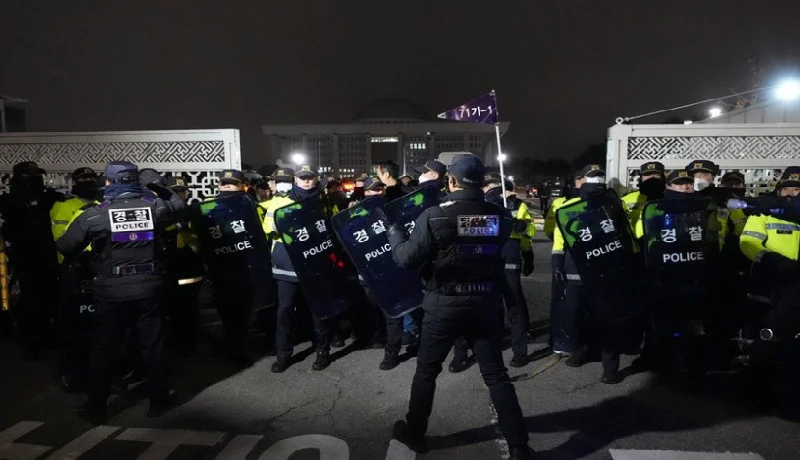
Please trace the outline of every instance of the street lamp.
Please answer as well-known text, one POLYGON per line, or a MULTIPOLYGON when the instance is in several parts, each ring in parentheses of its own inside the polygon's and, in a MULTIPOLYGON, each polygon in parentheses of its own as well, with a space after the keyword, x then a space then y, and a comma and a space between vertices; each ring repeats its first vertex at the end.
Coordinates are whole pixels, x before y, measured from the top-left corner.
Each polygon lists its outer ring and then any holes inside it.
POLYGON ((776 86, 775 90, 775 94, 777 98, 783 101, 787 102, 791 102, 800 97, 800 81, 794 80, 786 80, 776 86))
POLYGON ((303 153, 299 152, 295 152, 291 154, 291 161, 296 165, 300 165, 305 163, 306 161, 306 157, 303 153))
POLYGON ((497 160, 501 163, 505 162, 507 158, 507 156, 505 153, 501 153, 497 156, 497 160))
POLYGON ((508 176, 508 180, 513 182, 514 179, 513 176, 508 176))
POLYGON ((718 107, 713 107, 709 110, 709 114, 710 118, 714 118, 719 117, 722 113, 722 109, 718 107))

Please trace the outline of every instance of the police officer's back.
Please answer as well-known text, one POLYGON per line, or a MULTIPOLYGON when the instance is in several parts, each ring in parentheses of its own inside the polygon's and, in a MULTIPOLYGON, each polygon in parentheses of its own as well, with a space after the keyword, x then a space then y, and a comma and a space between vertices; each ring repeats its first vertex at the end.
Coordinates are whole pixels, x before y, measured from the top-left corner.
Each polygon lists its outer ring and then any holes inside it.
POLYGON ((147 381, 150 403, 148 415, 155 416, 163 412, 169 403, 163 359, 165 315, 158 299, 167 282, 164 252, 159 239, 160 233, 180 216, 185 206, 184 201, 164 186, 151 185, 163 199, 145 197, 139 182, 137 166, 128 162, 110 162, 106 168, 105 202, 87 210, 74 220, 57 244, 58 251, 68 259, 77 254, 91 243, 94 262, 97 272, 93 285, 96 327, 92 345, 90 364, 92 377, 87 402, 82 408, 82 415, 94 422, 103 422, 106 417, 106 401, 109 393, 114 362, 126 328, 135 325, 147 372, 147 381))
POLYGON ((398 421, 393 429, 395 437, 417 451, 426 450, 424 436, 432 406, 436 378, 456 338, 464 336, 472 347, 500 419, 500 427, 510 447, 510 459, 529 458, 528 438, 516 394, 503 364, 501 339, 504 331, 501 293, 503 270, 502 247, 511 234, 511 217, 507 210, 486 201, 482 189, 485 168, 477 157, 466 155, 457 157, 451 167, 448 187, 451 191, 443 204, 425 210, 416 221, 414 229, 407 240, 403 231, 393 226, 389 233, 394 259, 401 267, 420 270, 426 289, 420 347, 406 421, 398 421))

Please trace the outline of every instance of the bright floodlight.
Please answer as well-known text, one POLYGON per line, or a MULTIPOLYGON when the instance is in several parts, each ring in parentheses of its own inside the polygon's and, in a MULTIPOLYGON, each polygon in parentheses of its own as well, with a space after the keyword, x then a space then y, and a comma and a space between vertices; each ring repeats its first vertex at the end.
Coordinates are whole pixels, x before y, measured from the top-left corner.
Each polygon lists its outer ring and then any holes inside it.
POLYGON ((296 165, 300 165, 306 162, 306 158, 305 155, 299 152, 294 152, 296 153, 292 153, 291 158, 292 162, 296 165))
POLYGON ((512 181, 514 180, 513 176, 508 176, 508 180, 512 181))
POLYGON ((710 118, 714 118, 718 117, 722 114, 722 110, 721 109, 717 107, 714 107, 709 110, 709 112, 710 118))
POLYGON ((794 80, 787 80, 778 85, 775 92, 777 97, 781 100, 789 102, 794 100, 800 97, 800 81, 794 80))
POLYGON ((504 153, 500 153, 497 157, 498 161, 503 162, 505 162, 507 158, 507 155, 504 153))

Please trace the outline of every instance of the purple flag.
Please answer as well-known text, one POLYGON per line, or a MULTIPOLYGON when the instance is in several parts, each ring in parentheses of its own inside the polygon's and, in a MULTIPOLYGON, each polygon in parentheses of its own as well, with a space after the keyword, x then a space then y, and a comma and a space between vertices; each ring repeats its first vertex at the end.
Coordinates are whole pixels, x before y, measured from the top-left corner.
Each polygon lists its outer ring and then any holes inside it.
POLYGON ((498 123, 498 115, 495 90, 492 91, 455 108, 439 114, 437 118, 459 121, 464 121, 481 123, 486 124, 494 124, 498 123))

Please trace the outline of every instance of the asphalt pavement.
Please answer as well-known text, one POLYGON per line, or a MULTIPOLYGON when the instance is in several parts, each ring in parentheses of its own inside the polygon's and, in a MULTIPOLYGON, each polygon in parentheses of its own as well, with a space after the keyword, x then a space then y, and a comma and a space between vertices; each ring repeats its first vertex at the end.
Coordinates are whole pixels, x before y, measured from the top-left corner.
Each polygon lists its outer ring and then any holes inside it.
MULTIPOLYGON (((53 351, 37 364, 23 361, 14 343, 0 341, 0 459, 273 459, 280 460, 415 459, 480 459, 507 458, 507 448, 497 429, 497 417, 476 365, 460 374, 441 373, 429 431, 430 453, 416 455, 391 438, 391 425, 405 414, 414 365, 412 358, 388 373, 377 369, 383 350, 335 350, 335 362, 325 371, 311 371, 313 357, 306 342, 296 349, 306 357, 281 375, 269 372, 275 357, 263 357, 252 367, 241 371, 222 359, 215 350, 215 317, 211 309, 204 315, 204 336, 199 353, 189 360, 173 356, 171 378, 178 397, 178 406, 160 418, 146 418, 144 392, 140 386, 113 398, 113 416, 106 426, 94 427, 76 417, 75 409, 84 398, 66 394, 55 384, 56 355, 53 351)), ((733 374, 713 374, 705 392, 688 393, 647 373, 628 375, 620 385, 600 384, 601 363, 592 363, 575 370, 558 361, 549 368, 544 335, 529 346, 536 359, 523 369, 511 369, 533 446, 543 459, 788 459, 800 459, 800 425, 783 412, 751 409, 741 381, 733 374)), ((540 235, 535 242, 536 271, 522 282, 534 322, 545 322, 549 311, 549 242, 540 235)), ((623 369, 634 357, 625 355, 623 369)))

